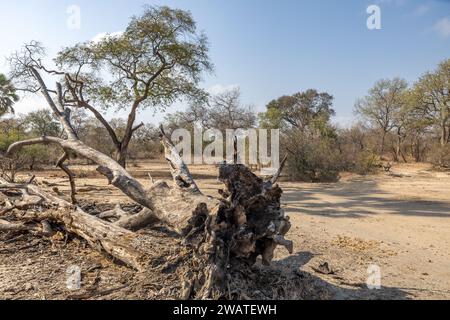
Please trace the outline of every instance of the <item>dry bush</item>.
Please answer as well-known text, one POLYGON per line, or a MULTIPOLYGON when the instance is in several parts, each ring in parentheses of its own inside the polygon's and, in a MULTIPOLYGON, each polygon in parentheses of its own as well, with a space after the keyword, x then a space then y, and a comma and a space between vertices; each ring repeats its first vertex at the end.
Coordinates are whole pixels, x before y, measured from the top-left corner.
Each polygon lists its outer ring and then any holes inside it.
POLYGON ((335 182, 339 180, 339 173, 341 170, 343 165, 341 156, 332 140, 320 138, 312 139, 303 137, 298 139, 292 139, 289 148, 290 154, 288 160, 287 174, 293 179, 308 182, 335 182))
POLYGON ((26 158, 19 154, 12 157, 6 157, 0 156, 0 177, 8 181, 9 182, 15 182, 17 173, 20 169, 24 168, 26 163, 26 158))
POLYGON ((16 174, 20 171, 25 170, 33 171, 40 170, 44 166, 54 165, 56 162, 60 151, 53 147, 43 146, 30 146, 25 148, 19 152, 8 157, 0 156, 0 176, 9 181, 14 183, 16 174))
POLYGON ((353 171, 359 174, 364 175, 375 173, 380 167, 381 165, 379 156, 375 153, 371 151, 363 151, 356 155, 356 161, 354 165, 353 171))
POLYGON ((442 146, 438 144, 435 144, 431 149, 429 153, 429 159, 428 159, 436 168, 443 169, 450 169, 450 145, 442 146))

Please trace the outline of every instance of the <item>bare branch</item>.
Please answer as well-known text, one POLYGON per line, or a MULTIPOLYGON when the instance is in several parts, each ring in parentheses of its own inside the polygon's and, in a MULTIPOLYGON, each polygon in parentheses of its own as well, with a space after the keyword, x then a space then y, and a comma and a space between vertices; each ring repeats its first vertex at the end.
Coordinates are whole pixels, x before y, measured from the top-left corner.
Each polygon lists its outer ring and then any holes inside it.
POLYGON ((143 127, 145 125, 142 121, 142 123, 134 127, 132 130, 133 133, 143 127))
POLYGON ((37 231, 39 230, 35 227, 31 226, 26 226, 25 224, 21 223, 11 223, 7 221, 3 220, 0 219, 0 231, 37 231))
POLYGON ((66 151, 63 156, 57 161, 57 165, 55 165, 65 172, 69 179, 70 186, 71 190, 71 201, 73 205, 77 204, 76 195, 76 191, 75 176, 68 166, 64 164, 65 161, 69 159, 68 153, 66 151))
POLYGON ((160 128, 161 132, 160 138, 165 150, 165 159, 169 162, 170 168, 174 181, 179 188, 189 190, 195 193, 201 193, 187 166, 183 160, 173 144, 170 140, 166 135, 162 124, 160 128))
POLYGON ((285 157, 281 163, 279 168, 275 175, 274 174, 270 180, 270 183, 272 186, 276 184, 281 175, 284 168, 287 162, 288 158, 288 156, 285 156, 285 157))
POLYGON ((53 143, 58 145, 65 150, 69 150, 81 156, 94 162, 99 165, 98 171, 107 177, 110 183, 115 186, 136 202, 148 208, 153 208, 153 202, 148 198, 144 187, 113 159, 94 149, 89 147, 79 140, 65 140, 54 137, 42 137, 40 138, 32 139, 15 143, 10 146, 7 152, 8 155, 25 146, 40 144, 44 144, 53 143))

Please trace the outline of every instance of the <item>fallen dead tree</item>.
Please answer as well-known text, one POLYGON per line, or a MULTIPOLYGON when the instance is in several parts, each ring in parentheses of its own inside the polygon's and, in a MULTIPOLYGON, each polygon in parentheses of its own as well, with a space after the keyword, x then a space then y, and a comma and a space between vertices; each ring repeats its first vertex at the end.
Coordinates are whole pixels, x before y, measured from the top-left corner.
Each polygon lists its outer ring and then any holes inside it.
POLYGON ((92 247, 104 252, 112 257, 144 274, 155 267, 155 263, 163 265, 169 262, 164 259, 165 255, 176 253, 178 260, 173 267, 180 281, 178 297, 186 299, 191 298, 203 299, 229 297, 230 288, 239 287, 245 293, 241 283, 234 283, 237 274, 250 271, 258 256, 262 256, 263 262, 269 264, 273 256, 273 251, 278 244, 285 245, 292 251, 292 244, 284 239, 284 235, 289 229, 290 225, 279 206, 280 189, 259 179, 243 166, 235 165, 223 165, 220 169, 220 178, 225 184, 230 195, 229 199, 216 199, 178 187, 169 187, 165 182, 158 182, 147 190, 156 198, 160 194, 168 199, 155 202, 161 211, 164 205, 164 210, 177 218, 171 220, 169 215, 161 215, 161 220, 148 207, 136 214, 131 215, 118 208, 99 215, 105 217, 115 216, 120 219, 111 223, 90 215, 78 207, 33 184, 12 184, 0 180, 0 193, 8 195, 8 200, 15 209, 20 209, 20 219, 23 223, 1 223, 0 231, 27 231, 44 236, 44 228, 40 229, 40 224, 47 221, 61 223, 67 231, 85 239, 92 247), (167 235, 170 239, 155 238, 151 233, 132 232, 131 230, 140 230, 150 224, 161 221, 175 232, 167 235))
POLYGON ((221 198, 208 197, 202 193, 176 149, 161 128, 161 141, 173 180, 172 186, 162 181, 152 182, 150 186, 144 185, 132 176, 117 162, 108 156, 84 144, 78 137, 71 123, 71 111, 66 102, 62 85, 58 82, 55 90, 48 89, 39 72, 42 67, 39 60, 34 60, 31 55, 24 60, 17 59, 16 63, 33 78, 45 99, 64 129, 65 138, 47 136, 15 143, 10 146, 7 153, 9 155, 26 146, 41 144, 56 144, 64 151, 64 155, 58 162, 58 166, 68 174, 71 186, 71 203, 33 183, 15 184, 0 180, 0 201, 2 205, 0 216, 20 211, 14 224, 2 220, 0 229, 36 232, 45 234, 50 232, 48 220, 63 225, 66 231, 84 239, 94 248, 106 253, 115 259, 147 275, 157 266, 170 265, 171 274, 176 275, 179 285, 172 295, 185 299, 205 299, 232 298, 231 291, 245 290, 245 285, 239 279, 239 275, 250 271, 259 256, 264 264, 269 264, 273 258, 276 246, 282 245, 292 252, 292 242, 285 239, 291 223, 279 204, 282 192, 277 183, 281 170, 265 182, 244 166, 236 164, 222 164, 219 168, 219 180, 225 184, 225 190, 220 190, 221 198), (129 214, 118 207, 101 215, 106 219, 117 218, 113 223, 91 215, 76 205, 74 176, 64 164, 71 154, 88 159, 98 165, 97 171, 106 177, 109 183, 120 190, 144 209, 136 214, 129 214), (170 230, 164 238, 141 230, 157 222, 170 230), (40 222, 42 230, 31 223, 40 222))
MULTIPOLYGON (((3 205, 8 212, 19 209, 30 213, 20 216, 21 220, 38 222, 51 221, 63 224, 66 230, 86 240, 91 246, 108 254, 112 257, 143 273, 166 254, 163 248, 174 251, 172 248, 154 244, 162 239, 155 239, 149 234, 134 232, 156 222, 162 223, 175 232, 169 242, 172 247, 175 238, 180 259, 185 261, 177 271, 180 281, 179 298, 198 298, 202 299, 228 297, 227 293, 233 280, 232 273, 248 270, 256 261, 257 257, 261 256, 264 263, 269 264, 273 257, 273 253, 277 245, 284 245, 292 252, 292 243, 284 239, 284 235, 289 231, 290 225, 280 206, 281 189, 270 182, 264 182, 248 170, 245 166, 224 164, 220 168, 219 178, 225 185, 227 190, 222 194, 229 194, 228 198, 217 199, 205 196, 199 190, 186 167, 180 166, 180 158, 166 138, 162 136, 176 183, 173 188, 164 182, 157 182, 148 188, 142 187, 147 198, 145 203, 152 202, 152 208, 146 207, 138 214, 128 214, 118 207, 99 216, 105 217, 118 217, 117 222, 111 223, 90 215, 78 207, 33 184, 13 184, 0 180, 0 192, 6 196, 3 205)), ((44 235, 44 229, 22 223, 11 223, 1 222, 0 231, 13 230, 34 232, 44 235)))

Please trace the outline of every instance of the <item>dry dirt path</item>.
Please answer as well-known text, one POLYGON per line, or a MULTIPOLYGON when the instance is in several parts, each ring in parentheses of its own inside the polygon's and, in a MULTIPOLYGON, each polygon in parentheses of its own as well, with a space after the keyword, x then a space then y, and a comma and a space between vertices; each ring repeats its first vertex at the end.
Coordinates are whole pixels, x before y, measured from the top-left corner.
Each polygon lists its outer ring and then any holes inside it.
MULTIPOLYGON (((322 184, 316 185, 287 183, 283 185, 285 192, 284 201, 287 212, 291 215, 294 227, 292 235, 297 246, 297 256, 289 258, 283 264, 294 265, 307 272, 316 273, 312 269, 327 261, 335 271, 335 275, 316 275, 336 287, 336 298, 407 299, 450 299, 450 174, 431 172, 427 166, 404 165, 393 169, 397 176, 348 177, 336 184, 322 184), (366 283, 369 265, 379 265, 381 272, 382 290, 368 290, 366 283)), ((285 258, 284 254, 280 253, 280 259, 285 258)))
MULTIPOLYGON (((295 244, 295 254, 289 257, 282 249, 278 250, 276 265, 287 270, 301 270, 317 282, 332 291, 335 299, 450 299, 450 174, 434 172, 427 165, 403 165, 392 168, 395 176, 382 175, 364 177, 347 175, 338 183, 331 184, 281 183, 285 192, 283 201, 285 209, 291 217, 293 228, 289 235, 295 244), (379 266, 381 273, 381 290, 369 290, 366 285, 368 267, 372 265, 379 266), (324 262, 328 263, 334 274, 325 275, 315 271, 324 262)), ((117 203, 129 202, 116 190, 106 185, 103 179, 93 176, 90 168, 83 167, 83 173, 77 182, 81 198, 89 201, 117 203)), ((27 288, 20 273, 21 267, 27 276, 31 276, 28 264, 35 266, 34 256, 28 256, 20 254, 3 255, 0 270, 17 276, 17 281, 8 281, 8 288, 27 288)), ((192 170, 204 192, 215 196, 220 185, 215 179, 215 169, 194 166, 192 170)), ((169 178, 163 164, 148 163, 132 169, 133 174, 148 182, 147 172, 151 171, 154 179, 169 178)), ((38 181, 44 179, 56 184, 60 191, 67 192, 67 184, 61 173, 37 173, 38 181)), ((41 283, 54 287, 54 282, 48 282, 57 273, 51 263, 47 269, 44 261, 38 265, 47 282, 36 282, 36 287, 41 283)), ((68 264, 67 258, 61 257, 56 263, 68 264)), ((45 252, 37 249, 35 254, 41 255, 45 252)), ((98 254, 92 253, 98 259, 102 259, 98 254)), ((118 268, 107 265, 114 270, 118 268)), ((63 272, 60 276, 64 280, 63 272)))

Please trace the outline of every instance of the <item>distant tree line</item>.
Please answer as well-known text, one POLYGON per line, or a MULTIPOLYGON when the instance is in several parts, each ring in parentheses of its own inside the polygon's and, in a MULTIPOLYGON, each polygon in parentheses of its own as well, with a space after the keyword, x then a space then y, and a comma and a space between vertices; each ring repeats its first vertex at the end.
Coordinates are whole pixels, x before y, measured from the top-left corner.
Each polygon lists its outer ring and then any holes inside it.
MULTIPOLYGON (((411 85, 401 78, 379 80, 354 106, 358 122, 348 128, 341 128, 331 122, 335 114, 333 95, 313 88, 277 98, 268 103, 264 112, 257 114, 253 107, 242 103, 240 89, 236 88, 215 95, 209 94, 199 87, 202 74, 213 70, 206 36, 197 30, 196 24, 189 12, 162 7, 147 7, 142 15, 132 18, 123 34, 105 37, 97 42, 89 41, 60 50, 51 66, 44 65, 45 51, 40 43, 32 42, 26 45, 9 59, 11 70, 9 77, 0 74, 0 155, 15 141, 44 136, 63 137, 64 133, 57 118, 65 115, 53 113, 47 109, 14 116, 14 104, 19 100, 19 93, 40 94, 57 109, 69 110, 74 133, 85 143, 115 159, 124 168, 129 159, 147 159, 162 157, 162 151, 158 141, 158 129, 153 125, 138 122, 138 112, 148 108, 161 112, 176 101, 188 102, 186 111, 166 115, 164 123, 167 132, 180 128, 226 129, 255 128, 281 129, 281 156, 288 156, 287 170, 291 178, 308 181, 336 181, 342 171, 369 173, 386 162, 429 161, 441 168, 450 168, 450 60, 444 61, 433 71, 426 73, 411 85), (127 110, 127 119, 108 119, 106 115, 118 110, 127 110), (57 78, 57 87, 49 88, 44 80, 51 77, 57 78)), ((53 164, 62 151, 50 146, 35 146, 24 149, 12 159, 0 156, 0 168, 3 173, 53 164)))

